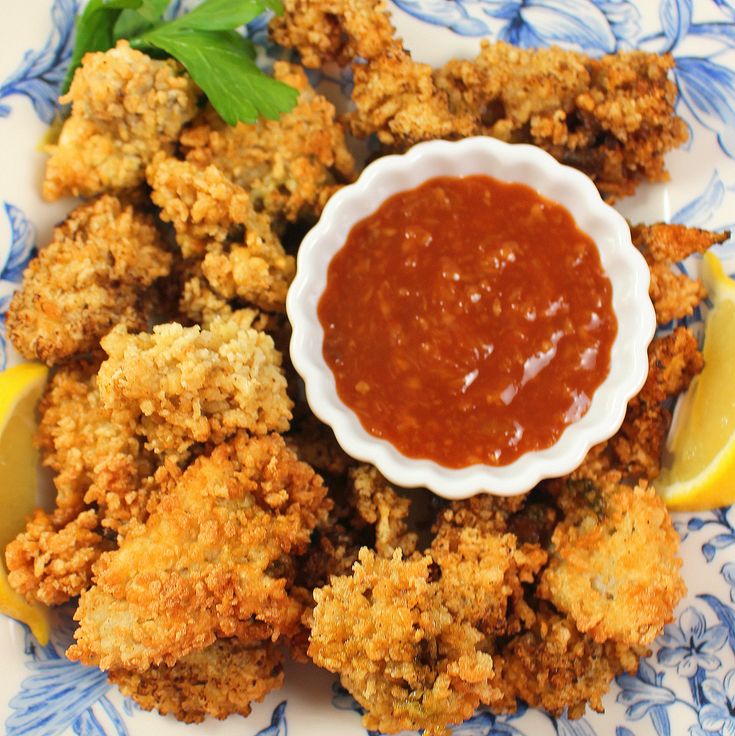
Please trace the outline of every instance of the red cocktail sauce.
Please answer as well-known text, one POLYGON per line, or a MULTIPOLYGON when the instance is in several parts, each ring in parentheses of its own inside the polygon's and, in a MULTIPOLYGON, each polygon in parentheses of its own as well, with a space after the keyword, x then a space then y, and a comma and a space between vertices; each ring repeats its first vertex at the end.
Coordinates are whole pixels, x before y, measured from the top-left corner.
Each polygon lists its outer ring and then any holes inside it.
POLYGON ((327 285, 317 312, 325 331, 323 354, 336 379, 339 396, 356 413, 367 432, 388 441, 407 457, 431 459, 445 467, 458 468, 478 463, 505 465, 527 452, 551 446, 569 424, 579 419, 588 409, 592 395, 608 374, 611 348, 617 331, 610 280, 604 274, 595 244, 565 208, 522 184, 510 184, 485 176, 435 178, 410 191, 399 192, 351 229, 347 241, 329 264, 327 285))

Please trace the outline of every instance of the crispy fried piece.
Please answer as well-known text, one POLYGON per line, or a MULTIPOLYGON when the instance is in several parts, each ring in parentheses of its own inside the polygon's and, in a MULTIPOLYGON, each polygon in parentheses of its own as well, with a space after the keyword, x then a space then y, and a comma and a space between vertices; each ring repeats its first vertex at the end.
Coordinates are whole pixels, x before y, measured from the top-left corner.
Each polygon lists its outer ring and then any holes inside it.
POLYGON ((133 329, 144 329, 148 316, 146 289, 156 280, 169 272, 172 257, 164 249, 152 219, 122 204, 117 198, 106 195, 74 209, 63 224, 54 229, 52 240, 25 269, 22 286, 11 301, 7 317, 8 336, 23 356, 53 365, 71 357, 93 351, 98 347, 99 339, 117 323, 133 329))
POLYGON ((135 435, 135 419, 128 410, 111 411, 103 406, 97 388, 97 364, 81 363, 63 367, 54 374, 38 406, 40 418, 36 441, 41 451, 43 465, 55 471, 54 482, 57 490, 56 509, 75 515, 86 505, 94 505, 100 512, 102 526, 121 532, 131 519, 141 520, 147 500, 140 493, 142 480, 155 472, 155 460, 143 449, 141 440, 135 435))
POLYGON ((448 726, 470 717, 479 703, 498 696, 492 683, 493 669, 491 656, 479 650, 483 635, 467 621, 452 615, 435 583, 430 582, 432 559, 427 556, 404 561, 398 549, 391 559, 381 559, 371 551, 363 549, 353 575, 333 578, 331 584, 314 591, 316 601, 309 654, 317 665, 339 674, 343 684, 366 711, 363 721, 366 728, 389 732, 422 728, 427 736, 441 736, 448 733, 448 726))
POLYGON ((549 607, 541 607, 531 629, 514 638, 499 652, 493 655, 496 671, 495 685, 503 691, 503 698, 492 705, 494 710, 516 711, 516 699, 521 699, 532 707, 539 707, 559 717, 566 709, 568 718, 581 718, 588 703, 596 712, 603 712, 602 698, 607 692, 614 677, 624 671, 632 674, 637 670, 639 657, 648 655, 646 651, 610 642, 599 644, 590 637, 580 633, 571 620, 556 613, 549 607))
POLYGON ((92 566, 104 550, 114 546, 99 533, 100 521, 95 509, 89 509, 71 517, 67 514, 59 511, 49 514, 41 509, 36 509, 28 520, 25 531, 7 545, 5 554, 9 572, 8 580, 12 588, 26 597, 29 602, 38 601, 47 605, 58 605, 78 595, 90 586, 92 577, 92 566))
POLYGON ((660 472, 661 456, 672 416, 663 402, 685 390, 693 378, 703 369, 703 358, 693 334, 686 328, 680 327, 666 337, 654 340, 649 349, 649 373, 645 384, 640 393, 629 402, 625 420, 618 433, 608 443, 617 464, 623 467, 627 475, 654 479, 660 472))
POLYGON ((171 667, 160 665, 141 673, 115 669, 108 673, 110 682, 119 686, 122 693, 131 698, 145 710, 157 710, 161 715, 173 714, 178 720, 188 723, 202 722, 207 715, 222 719, 232 714, 250 715, 252 702, 260 702, 268 692, 283 685, 282 655, 279 649, 270 642, 244 644, 235 639, 220 639, 207 648, 184 657, 171 667))
POLYGON ((284 15, 272 18, 270 29, 273 39, 280 45, 298 50, 304 66, 317 68, 329 61, 335 61, 345 66, 356 57, 372 59, 391 47, 401 46, 394 38, 394 30, 388 17, 385 3, 381 0, 285 0, 284 5, 284 15))
POLYGON ((202 169, 190 163, 159 155, 148 168, 148 177, 152 190, 151 198, 162 209, 160 218, 174 225, 177 241, 185 257, 195 256, 203 259, 201 271, 211 292, 225 301, 237 298, 250 302, 266 310, 283 310, 288 287, 295 273, 294 258, 286 254, 271 227, 267 215, 256 212, 246 191, 231 181, 214 165, 202 169))
POLYGON ((343 127, 336 119, 334 106, 325 98, 313 91, 301 66, 276 61, 273 76, 301 92, 295 109, 276 120, 262 120, 253 125, 241 123, 233 127, 226 124, 209 108, 197 123, 183 131, 181 138, 187 161, 203 168, 213 164, 230 180, 248 192, 256 208, 272 217, 293 222, 301 217, 317 218, 326 202, 341 183, 354 178, 354 161, 346 146, 343 127))
POLYGON ((374 549, 380 557, 391 557, 396 549, 401 549, 406 558, 416 549, 417 534, 408 530, 407 519, 411 503, 409 499, 400 497, 373 466, 362 464, 348 471, 356 511, 363 523, 373 526, 375 531, 374 549))
POLYGON ((148 439, 147 447, 158 454, 165 453, 174 459, 183 459, 194 443, 219 442, 243 428, 257 435, 288 429, 291 412, 291 402, 286 393, 286 381, 280 367, 282 358, 268 335, 251 327, 246 327, 234 316, 228 320, 216 319, 204 331, 198 326, 185 328, 176 323, 156 326, 151 334, 128 335, 123 328, 117 328, 103 339, 102 345, 109 357, 100 367, 98 382, 101 397, 106 408, 129 410, 135 418, 137 431, 148 439))
POLYGON ((92 565, 102 552, 113 547, 116 536, 124 535, 132 520, 144 519, 152 485, 149 477, 156 466, 133 433, 134 423, 126 411, 111 412, 102 407, 96 385, 96 365, 84 363, 63 367, 54 374, 39 404, 40 422, 36 438, 44 465, 52 469, 57 493, 55 510, 50 514, 38 509, 30 519, 24 532, 8 545, 6 554, 11 586, 31 600, 37 600, 49 605, 61 604, 90 586, 92 565))
POLYGON ((611 641, 631 646, 648 646, 661 632, 665 624, 672 620, 674 608, 686 590, 679 571, 682 562, 677 556, 679 539, 663 502, 653 489, 642 484, 634 488, 619 484, 617 475, 599 479, 597 485, 591 481, 569 481, 561 484, 559 502, 566 516, 557 526, 552 537, 554 552, 537 589, 538 596, 550 600, 559 611, 568 615, 579 630, 600 643, 611 641))
POLYGON ((131 49, 126 41, 119 41, 116 47, 105 52, 86 54, 80 68, 76 71, 69 92, 59 101, 72 104, 71 114, 64 124, 57 144, 46 148, 51 156, 47 163, 42 196, 52 201, 64 195, 87 196, 134 187, 143 182, 146 165, 158 150, 172 152, 181 127, 196 114, 198 90, 180 65, 172 60, 158 61, 145 54, 131 49))
POLYGON ((419 141, 441 138, 452 139, 465 137, 478 133, 479 123, 472 114, 450 110, 447 92, 437 87, 434 70, 428 65, 414 62, 406 51, 396 50, 374 58, 366 64, 353 64, 354 89, 351 96, 358 110, 347 115, 348 127, 354 135, 362 138, 377 133, 379 140, 389 148, 404 149, 419 141))
POLYGON ((248 642, 295 632, 302 608, 287 592, 290 555, 304 553, 312 529, 330 508, 320 476, 288 450, 279 434, 253 439, 241 433, 194 462, 168 492, 162 496, 147 521, 129 532, 118 550, 102 556, 95 567, 96 585, 82 594, 76 617, 80 624, 68 657, 108 669, 143 670, 162 663, 170 666, 189 653, 209 646, 218 637, 236 637, 248 642))
POLYGON ((441 510, 434 525, 433 530, 434 534, 441 534, 449 528, 461 529, 465 527, 471 527, 487 533, 503 534, 508 530, 511 517, 522 509, 528 499, 528 495, 521 495, 504 497, 485 494, 480 494, 464 500, 452 502, 445 508, 441 510))
POLYGON ((534 50, 520 49, 501 42, 490 44, 484 41, 479 55, 472 61, 452 61, 437 71, 412 61, 407 52, 391 50, 382 56, 354 66, 354 101, 358 109, 348 117, 353 134, 364 136, 374 132, 387 147, 404 149, 419 141, 437 138, 459 138, 471 135, 489 135, 511 142, 525 142, 540 146, 561 161, 586 172, 608 198, 631 194, 640 180, 665 180, 664 154, 687 140, 686 124, 675 115, 676 86, 666 76, 674 61, 669 57, 635 51, 593 59, 585 55, 555 47, 534 50))
POLYGON ((729 232, 716 233, 696 228, 691 228, 676 224, 657 223, 652 225, 636 225, 631 228, 631 236, 634 243, 642 252, 648 263, 651 273, 650 295, 653 302, 659 324, 665 324, 673 320, 690 316, 706 295, 706 291, 700 279, 692 279, 684 273, 674 273, 671 266, 695 253, 702 253, 714 245, 724 242, 731 236, 729 232))
POLYGON ((489 636, 507 635, 519 632, 523 620, 533 616, 524 602, 522 584, 532 583, 547 559, 547 553, 538 546, 528 544, 518 547, 516 537, 511 534, 500 534, 485 532, 473 527, 459 528, 448 526, 432 541, 430 553, 441 572, 437 583, 443 603, 453 616, 470 622, 479 630, 489 636))

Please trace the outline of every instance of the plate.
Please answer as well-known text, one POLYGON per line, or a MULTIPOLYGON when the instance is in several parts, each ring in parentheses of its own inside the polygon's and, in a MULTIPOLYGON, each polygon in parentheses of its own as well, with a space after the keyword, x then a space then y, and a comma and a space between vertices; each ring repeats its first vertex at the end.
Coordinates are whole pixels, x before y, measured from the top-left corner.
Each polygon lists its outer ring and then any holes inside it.
MULTIPOLYGON (((676 59, 675 77, 680 93, 678 112, 690 125, 690 143, 667 158, 671 182, 645 186, 615 206, 634 222, 664 220, 715 229, 730 227, 735 217, 735 7, 731 0, 651 0, 635 3, 624 0, 393 0, 390 9, 396 26, 417 59, 434 64, 475 53, 482 38, 501 39, 523 46, 559 44, 597 54, 633 48, 672 53, 676 59)), ((589 712, 576 722, 528 709, 501 718, 482 711, 453 731, 458 736, 711 736, 735 732, 735 507, 708 513, 673 517, 682 539, 683 573, 689 592, 636 676, 619 676, 604 701, 605 714, 589 712)), ((190 726, 142 711, 107 683, 103 672, 67 661, 62 654, 73 634, 69 608, 58 611, 50 644, 41 648, 22 625, 0 616, 0 719, 8 736, 141 736, 145 735, 340 736, 364 735, 358 707, 329 674, 300 664, 287 667, 286 687, 255 706, 252 715, 190 726)), ((5 3, 0 31, 0 287, 0 371, 19 360, 4 338, 3 316, 25 265, 72 204, 68 201, 49 205, 39 198, 44 156, 38 149, 55 111, 54 101, 70 52, 74 14, 79 10, 79 0, 25 0, 21 3, 5 3)), ((341 94, 349 81, 342 75, 317 74, 329 95, 341 94)), ((735 242, 718 249, 730 272, 735 271, 735 242)), ((262 22, 251 29, 261 43, 266 39, 262 22)), ((691 259, 679 268, 696 271, 699 260, 691 259)), ((701 331, 701 311, 687 321, 701 331)))

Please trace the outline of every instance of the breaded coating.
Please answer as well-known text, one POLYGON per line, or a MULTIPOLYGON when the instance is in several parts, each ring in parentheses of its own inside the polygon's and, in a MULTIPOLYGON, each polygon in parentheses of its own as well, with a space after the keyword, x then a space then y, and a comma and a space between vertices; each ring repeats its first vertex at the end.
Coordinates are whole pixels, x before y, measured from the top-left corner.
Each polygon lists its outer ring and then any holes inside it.
POLYGON ((343 65, 350 63, 354 58, 372 59, 389 48, 400 45, 394 38, 394 30, 389 19, 386 6, 383 0, 284 0, 284 15, 274 17, 270 24, 271 36, 279 45, 298 50, 302 62, 306 67, 318 68, 328 61, 335 61, 343 65))
POLYGON ((164 453, 173 459, 184 459, 193 443, 220 442, 242 428, 259 435, 288 429, 292 404, 286 393, 286 380, 281 369, 281 357, 269 335, 251 327, 246 327, 234 316, 227 320, 216 318, 206 330, 197 326, 186 328, 176 323, 154 326, 153 333, 127 334, 123 327, 116 328, 103 339, 102 346, 109 357, 100 367, 98 385, 103 404, 110 409, 123 409, 131 412, 135 418, 137 431, 147 438, 146 446, 158 455, 164 453))
POLYGON ((184 256, 202 258, 201 271, 211 291, 225 301, 238 298, 266 310, 284 310, 287 289, 295 273, 295 262, 292 256, 287 255, 274 232, 266 215, 256 212, 246 191, 231 181, 214 165, 201 169, 190 163, 160 156, 148 167, 148 178, 152 189, 151 198, 161 209, 161 218, 174 226, 177 240, 184 256))
POLYGON ((623 424, 618 432, 608 443, 618 465, 624 468, 626 475, 654 479, 660 472, 662 454, 672 415, 663 403, 687 389, 693 377, 703 370, 704 362, 695 337, 687 328, 680 327, 666 337, 654 339, 649 348, 649 370, 646 382, 640 393, 630 401, 623 424))
POLYGON ((633 51, 594 59, 580 53, 559 48, 522 49, 500 42, 491 44, 484 41, 479 55, 473 60, 451 61, 439 71, 413 61, 405 51, 390 51, 363 64, 355 64, 353 100, 358 109, 348 117, 353 134, 363 137, 375 132, 384 145, 402 150, 421 140, 489 135, 505 141, 530 143, 543 148, 564 164, 575 166, 591 177, 604 195, 612 198, 632 193, 641 180, 659 181, 667 179, 663 155, 687 140, 686 124, 675 114, 676 87, 667 75, 673 64, 672 57, 633 51))
POLYGON ((8 581, 12 588, 22 595, 30 602, 40 602, 46 605, 57 605, 65 602, 89 588, 92 578, 92 567, 103 551, 112 548, 112 543, 100 534, 100 521, 95 509, 89 509, 71 517, 62 512, 47 513, 41 509, 36 509, 27 522, 25 531, 8 544, 5 554, 8 570, 8 581))
POLYGON ((256 209, 278 220, 294 221, 301 218, 316 219, 330 196, 344 183, 354 178, 354 161, 346 146, 343 127, 336 119, 334 106, 310 86, 301 66, 276 61, 273 71, 275 78, 298 90, 300 94, 296 107, 276 120, 262 120, 252 125, 241 123, 230 127, 209 108, 193 125, 182 132, 181 142, 187 161, 203 168, 213 164, 230 180, 248 192, 256 209))
POLYGON ((630 228, 633 242, 641 251, 646 259, 651 273, 650 295, 655 309, 658 323, 663 324, 689 316, 706 296, 706 291, 700 279, 693 279, 683 273, 672 270, 676 262, 682 260, 695 253, 702 253, 714 245, 722 243, 729 238, 730 232, 717 233, 676 224, 657 223, 652 225, 636 225, 630 228))
POLYGON ((97 385, 97 364, 77 363, 56 370, 38 406, 40 419, 36 440, 41 451, 42 463, 53 470, 57 510, 76 514, 86 505, 94 505, 100 512, 102 526, 121 532, 131 519, 141 520, 147 500, 140 492, 143 479, 153 474, 156 461, 144 450, 141 440, 135 434, 135 419, 128 410, 110 410, 102 405, 97 385))
POLYGON ((611 641, 632 646, 647 646, 663 631, 664 625, 672 620, 674 608, 686 591, 680 573, 681 561, 677 556, 679 539, 662 499, 644 483, 634 488, 619 484, 616 475, 597 481, 561 481, 561 506, 566 509, 565 518, 557 525, 552 537, 553 555, 541 578, 537 595, 551 601, 558 610, 571 618, 578 629, 600 643, 611 641))
POLYGON ((486 494, 479 494, 467 499, 450 503, 447 507, 441 510, 434 525, 433 530, 437 535, 449 528, 461 529, 465 527, 471 527, 487 533, 503 534, 508 530, 511 517, 523 508, 528 499, 528 495, 520 495, 503 497, 486 494))
POLYGON ((390 558, 396 549, 401 549, 404 557, 408 557, 416 548, 417 533, 408 531, 407 519, 411 503, 409 499, 399 496, 374 467, 362 464, 348 471, 356 511, 363 523, 373 526, 375 536, 374 549, 378 556, 390 558))
POLYGON ((157 279, 170 273, 171 257, 164 249, 152 218, 137 212, 113 196, 105 195, 72 211, 64 223, 54 229, 51 243, 32 260, 24 272, 22 285, 11 301, 7 317, 8 336, 19 352, 28 359, 37 359, 51 365, 97 349, 101 337, 117 324, 133 329, 143 329, 147 323, 149 298, 145 290, 157 279))
POLYGON ((96 385, 96 364, 82 363, 63 367, 54 374, 39 404, 40 421, 36 437, 43 464, 54 472, 54 482, 57 491, 55 509, 50 514, 38 508, 29 520, 26 529, 7 546, 6 556, 11 586, 31 601, 36 600, 48 605, 56 605, 78 595, 91 584, 91 568, 101 553, 113 547, 115 538, 124 534, 133 519, 143 520, 152 486, 147 478, 154 472, 154 464, 133 433, 132 417, 125 411, 111 412, 102 407, 96 385))
POLYGON ((531 629, 511 639, 493 658, 496 668, 495 684, 503 691, 504 700, 493 705, 493 709, 511 712, 516 711, 516 698, 525 701, 529 706, 543 709, 556 716, 566 715, 573 720, 583 716, 587 705, 599 712, 604 712, 602 698, 608 691, 613 678, 624 671, 632 674, 637 670, 639 658, 649 652, 609 642, 600 645, 590 637, 580 633, 571 620, 556 613, 549 607, 542 607, 531 629))
POLYGON ((95 566, 95 586, 82 594, 75 618, 81 624, 75 633, 76 643, 66 652, 71 659, 109 669, 144 671, 152 665, 174 665, 181 657, 211 645, 217 637, 236 637, 244 641, 273 639, 296 630, 303 607, 287 594, 289 557, 306 551, 311 530, 330 508, 321 478, 287 449, 279 434, 252 439, 242 432, 193 463, 167 493, 163 494, 147 521, 130 531, 116 551, 103 555, 95 566))
POLYGON ((547 560, 547 554, 537 545, 523 545, 519 549, 515 535, 487 533, 471 527, 457 528, 446 527, 432 542, 430 553, 441 573, 437 583, 443 603, 454 617, 471 622, 478 630, 489 636, 509 635, 518 632, 524 619, 532 616, 523 600, 523 584, 533 583, 536 576, 547 560))
POLYGON ((182 126, 194 117, 197 109, 198 90, 181 65, 172 60, 160 61, 131 48, 126 41, 120 40, 116 47, 105 52, 87 53, 75 74, 69 92, 59 100, 63 104, 71 104, 71 114, 64 124, 57 143, 46 148, 51 156, 47 163, 42 196, 52 201, 64 195, 87 196, 134 187, 144 181, 145 167, 157 151, 172 152, 182 126))
POLYGON ((160 665, 141 673, 113 669, 108 674, 110 682, 117 685, 123 694, 131 698, 145 710, 156 710, 162 715, 172 714, 180 721, 191 723, 201 722, 208 715, 222 720, 231 714, 250 715, 252 702, 261 702, 267 693, 283 686, 282 655, 279 649, 270 642, 244 644, 235 639, 219 639, 205 649, 189 654, 172 666, 160 665))
POLYGON ((366 728, 392 733, 403 730, 424 729, 425 736, 442 736, 448 733, 448 726, 470 717, 480 702, 489 702, 498 696, 492 683, 494 671, 490 655, 480 650, 483 634, 465 620, 452 615, 431 577, 432 557, 426 556, 404 561, 398 549, 391 559, 378 558, 373 551, 362 549, 352 576, 334 577, 329 585, 314 591, 315 603, 309 654, 316 664, 330 671, 339 673, 342 683, 366 711, 363 721, 366 728))

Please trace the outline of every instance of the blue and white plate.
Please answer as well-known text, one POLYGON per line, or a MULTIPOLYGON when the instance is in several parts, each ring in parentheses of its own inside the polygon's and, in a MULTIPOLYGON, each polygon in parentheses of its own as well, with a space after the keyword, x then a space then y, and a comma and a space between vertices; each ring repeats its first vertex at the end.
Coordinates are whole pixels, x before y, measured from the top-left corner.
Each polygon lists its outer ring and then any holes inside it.
MULTIPOLYGON (((633 48, 672 53, 676 60, 675 78, 680 94, 678 111, 691 127, 690 143, 668 157, 671 182, 641 187, 636 195, 619 203, 618 208, 633 221, 664 220, 715 229, 732 227, 735 220, 735 0, 417 0, 392 0, 391 9, 396 26, 417 59, 434 64, 474 55, 482 38, 501 39, 523 46, 559 44, 597 54, 633 48)), ((683 572, 690 592, 636 676, 620 676, 604 701, 606 714, 587 713, 582 720, 570 721, 528 709, 508 718, 481 713, 454 730, 457 736, 696 736, 735 735, 735 508, 674 518, 682 539, 683 572)), ((41 648, 22 625, 0 616, 0 720, 8 736, 122 736, 204 734, 248 736, 348 736, 365 734, 356 705, 329 674, 308 666, 289 665, 285 689, 271 694, 246 720, 237 716, 192 727, 140 710, 108 683, 101 671, 66 661, 63 653, 71 638, 69 611, 61 610, 49 645, 41 648)), ((39 150, 47 125, 54 116, 56 95, 69 57, 73 22, 80 0, 4 0, 0 28, 0 362, 0 371, 19 359, 4 337, 4 312, 36 245, 47 243, 52 225, 63 217, 72 202, 45 204, 39 195, 44 156, 39 150)), ((735 269, 735 246, 732 241, 718 250, 732 274, 735 269)), ((324 80, 335 91, 342 87, 340 79, 324 80)), ((696 271, 700 262, 692 258, 683 268, 696 271)), ((251 29, 262 38, 263 27, 251 29)), ((702 323, 698 313, 690 324, 702 323)))

